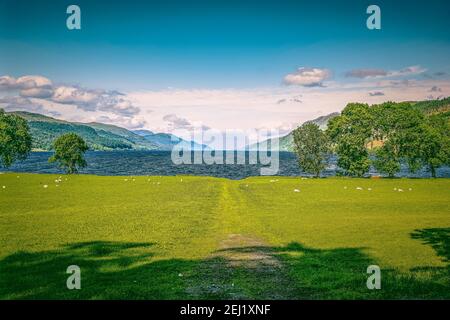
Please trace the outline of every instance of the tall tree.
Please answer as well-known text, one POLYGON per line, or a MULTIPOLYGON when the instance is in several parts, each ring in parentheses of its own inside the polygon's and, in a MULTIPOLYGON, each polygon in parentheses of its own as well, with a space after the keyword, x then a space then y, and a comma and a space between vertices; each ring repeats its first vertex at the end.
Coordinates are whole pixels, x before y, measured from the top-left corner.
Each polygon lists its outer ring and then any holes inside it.
POLYGON ((314 174, 317 178, 326 167, 326 162, 330 150, 328 137, 315 123, 306 123, 299 127, 293 132, 294 145, 294 149, 297 155, 299 165, 302 170, 308 173, 314 174))
POLYGON ((369 154, 366 147, 372 135, 373 119, 369 106, 367 104, 351 103, 345 107, 340 116, 331 119, 328 125, 327 133, 333 143, 334 149, 338 156, 338 166, 344 170, 344 174, 348 175, 361 177, 369 170, 370 166, 369 154))
POLYGON ((4 167, 9 167, 17 160, 24 160, 31 151, 32 145, 32 138, 30 134, 28 125, 26 120, 16 115, 7 114, 0 108, 0 162, 4 167))
POLYGON ((411 157, 411 162, 416 164, 411 167, 414 169, 424 166, 428 167, 432 177, 435 178, 437 168, 444 165, 450 165, 450 125, 446 119, 437 115, 428 117, 423 125, 417 130, 418 132, 415 142, 411 151, 413 154, 411 157))
MULTIPOLYGON (((392 177, 400 170, 402 158, 407 160, 412 157, 416 157, 413 145, 416 140, 419 131, 424 122, 424 117, 422 113, 414 108, 408 103, 399 103, 388 102, 378 105, 372 106, 371 110, 373 117, 373 129, 372 138, 382 143, 381 146, 375 148, 376 159, 372 162, 378 171, 392 177)), ((408 161, 412 164, 414 162, 408 161)))
POLYGON ((53 148, 55 151, 54 155, 49 159, 49 162, 57 162, 61 168, 65 169, 67 173, 72 174, 78 172, 78 168, 82 168, 88 166, 84 158, 84 153, 89 149, 86 143, 81 137, 74 133, 69 133, 59 136, 61 137, 57 138, 53 144, 53 148))

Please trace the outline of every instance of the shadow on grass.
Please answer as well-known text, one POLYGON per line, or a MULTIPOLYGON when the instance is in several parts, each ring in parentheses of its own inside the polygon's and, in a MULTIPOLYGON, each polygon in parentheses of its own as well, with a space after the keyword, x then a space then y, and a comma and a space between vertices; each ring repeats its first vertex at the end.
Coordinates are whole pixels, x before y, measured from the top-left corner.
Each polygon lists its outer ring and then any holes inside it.
POLYGON ((432 228, 426 229, 417 230, 410 235, 414 239, 422 240, 423 243, 431 246, 436 252, 438 256, 442 257, 444 262, 450 262, 450 228, 432 228))
POLYGON ((448 269, 439 270, 431 277, 422 278, 411 275, 406 276, 400 275, 393 271, 382 271, 382 290, 368 290, 366 286, 367 275, 366 270, 368 266, 375 263, 359 248, 347 248, 323 250, 306 247, 298 243, 278 247, 260 246, 240 246, 216 251, 209 258, 197 260, 169 259, 163 260, 154 255, 152 243, 129 243, 97 241, 71 244, 55 250, 39 252, 18 252, 0 260, 0 299, 316 299, 443 298, 449 298, 449 285, 441 283, 442 278, 448 277, 448 269), (66 289, 67 267, 74 264, 81 267, 81 290, 70 290, 66 289))

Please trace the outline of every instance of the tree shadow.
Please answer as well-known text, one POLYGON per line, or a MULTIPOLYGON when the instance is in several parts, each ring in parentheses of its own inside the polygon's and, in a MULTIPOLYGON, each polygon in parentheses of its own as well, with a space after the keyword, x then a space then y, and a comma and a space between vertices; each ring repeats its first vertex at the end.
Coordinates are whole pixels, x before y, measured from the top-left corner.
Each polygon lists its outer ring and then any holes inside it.
POLYGON ((450 262, 450 228, 431 228, 427 229, 415 230, 411 235, 412 239, 422 240, 423 243, 431 246, 436 252, 436 254, 442 258, 444 262, 450 262))
POLYGON ((39 252, 17 252, 6 257, 0 261, 0 299, 375 299, 386 298, 391 299, 444 298, 449 297, 449 286, 431 278, 421 279, 411 275, 405 276, 393 270, 382 270, 382 290, 368 290, 366 284, 368 275, 366 271, 368 266, 376 263, 359 248, 314 249, 295 242, 285 246, 246 245, 218 250, 205 259, 190 260, 182 259, 163 259, 155 254, 153 243, 136 243, 95 241, 69 244, 58 249, 39 252), (66 270, 69 265, 78 265, 81 269, 81 290, 68 290, 66 286, 67 277, 66 270))

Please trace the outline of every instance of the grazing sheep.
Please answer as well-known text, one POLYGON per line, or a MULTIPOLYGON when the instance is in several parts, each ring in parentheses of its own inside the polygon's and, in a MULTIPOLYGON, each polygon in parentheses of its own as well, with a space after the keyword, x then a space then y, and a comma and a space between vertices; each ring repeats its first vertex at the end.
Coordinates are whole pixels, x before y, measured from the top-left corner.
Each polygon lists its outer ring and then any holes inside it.
POLYGON ((398 189, 398 192, 403 192, 403 189, 398 189))
POLYGON ((45 185, 42 187, 47 188, 48 188, 48 185, 45 185))
POLYGON ((2 186, 3 189, 6 189, 6 186, 2 186))
POLYGON ((356 187, 357 190, 363 190, 363 188, 361 187, 356 187))
POLYGON ((371 191, 372 191, 372 188, 369 188, 366 190, 371 191))
POLYGON ((300 190, 298 189, 294 189, 294 192, 300 192, 300 190))

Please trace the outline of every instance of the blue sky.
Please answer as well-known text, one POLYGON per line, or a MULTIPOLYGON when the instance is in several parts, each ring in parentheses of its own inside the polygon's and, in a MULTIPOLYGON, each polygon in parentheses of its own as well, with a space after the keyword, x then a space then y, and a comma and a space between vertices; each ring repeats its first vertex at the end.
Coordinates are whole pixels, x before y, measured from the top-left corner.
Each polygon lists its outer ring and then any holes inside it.
POLYGON ((82 83, 89 86, 112 87, 116 89, 152 89, 166 87, 247 87, 277 85, 284 74, 304 65, 331 68, 339 78, 347 69, 368 67, 394 69, 416 64, 438 71, 449 68, 450 40, 450 2, 444 1, 376 1, 382 10, 382 31, 369 31, 365 26, 366 16, 365 9, 373 2, 362 1, 131 1, 1 1, 0 47, 5 57, 0 64, 2 74, 41 74, 58 81, 82 83), (82 30, 70 31, 65 28, 66 7, 76 2, 82 10, 82 30))
MULTIPOLYGON (((268 120, 280 113, 279 121, 288 127, 314 116, 341 109, 345 103, 334 96, 336 103, 331 106, 315 106, 314 101, 326 93, 330 95, 350 90, 361 92, 360 87, 364 85, 367 102, 379 102, 375 99, 407 99, 400 89, 381 95, 372 94, 386 89, 386 83, 380 83, 381 79, 421 81, 421 96, 411 95, 411 99, 426 98, 429 91, 447 95, 446 86, 450 72, 450 34, 450 1, 378 1, 300 1, 212 1, 98 1, 48 1, 0 0, 0 75, 17 78, 28 75, 36 75, 50 79, 52 87, 61 86, 82 87, 86 90, 117 90, 127 95, 127 100, 143 112, 132 114, 135 125, 130 125, 117 118, 101 115, 105 121, 131 127, 147 122, 143 127, 164 131, 169 129, 162 117, 174 114, 183 119, 221 129, 221 124, 231 125, 233 117, 246 118, 252 112, 251 101, 267 96, 260 118, 256 115, 253 122, 236 122, 239 127, 277 126, 268 120), (81 7, 82 29, 69 31, 66 27, 66 7, 75 3, 81 7), (366 27, 366 9, 371 3, 381 7, 382 29, 370 31, 366 27), (204 103, 214 107, 212 96, 231 98, 234 91, 236 100, 230 99, 230 111, 217 105, 217 115, 208 114, 207 109, 200 110, 204 103), (290 74, 304 77, 304 71, 316 73, 321 78, 310 86, 296 80, 286 87, 286 77, 290 74), (371 77, 352 77, 348 75, 355 70, 371 71, 382 70, 383 75, 371 78, 378 83, 368 83, 371 77), (281 108, 279 100, 289 101, 301 94, 311 98, 307 107, 287 103, 281 108), (186 102, 172 100, 174 95, 183 97, 186 102), (171 103, 159 103, 157 97, 171 103)), ((50 101, 30 100, 54 111, 67 118, 76 120, 75 113, 54 104, 70 102, 46 98, 50 101)), ((100 115, 82 105, 75 105, 79 110, 79 120, 97 120, 100 115), (81 111, 90 112, 83 117, 81 111)), ((29 99, 43 98, 28 94, 29 99)), ((355 93, 355 99, 363 98, 355 93)))

